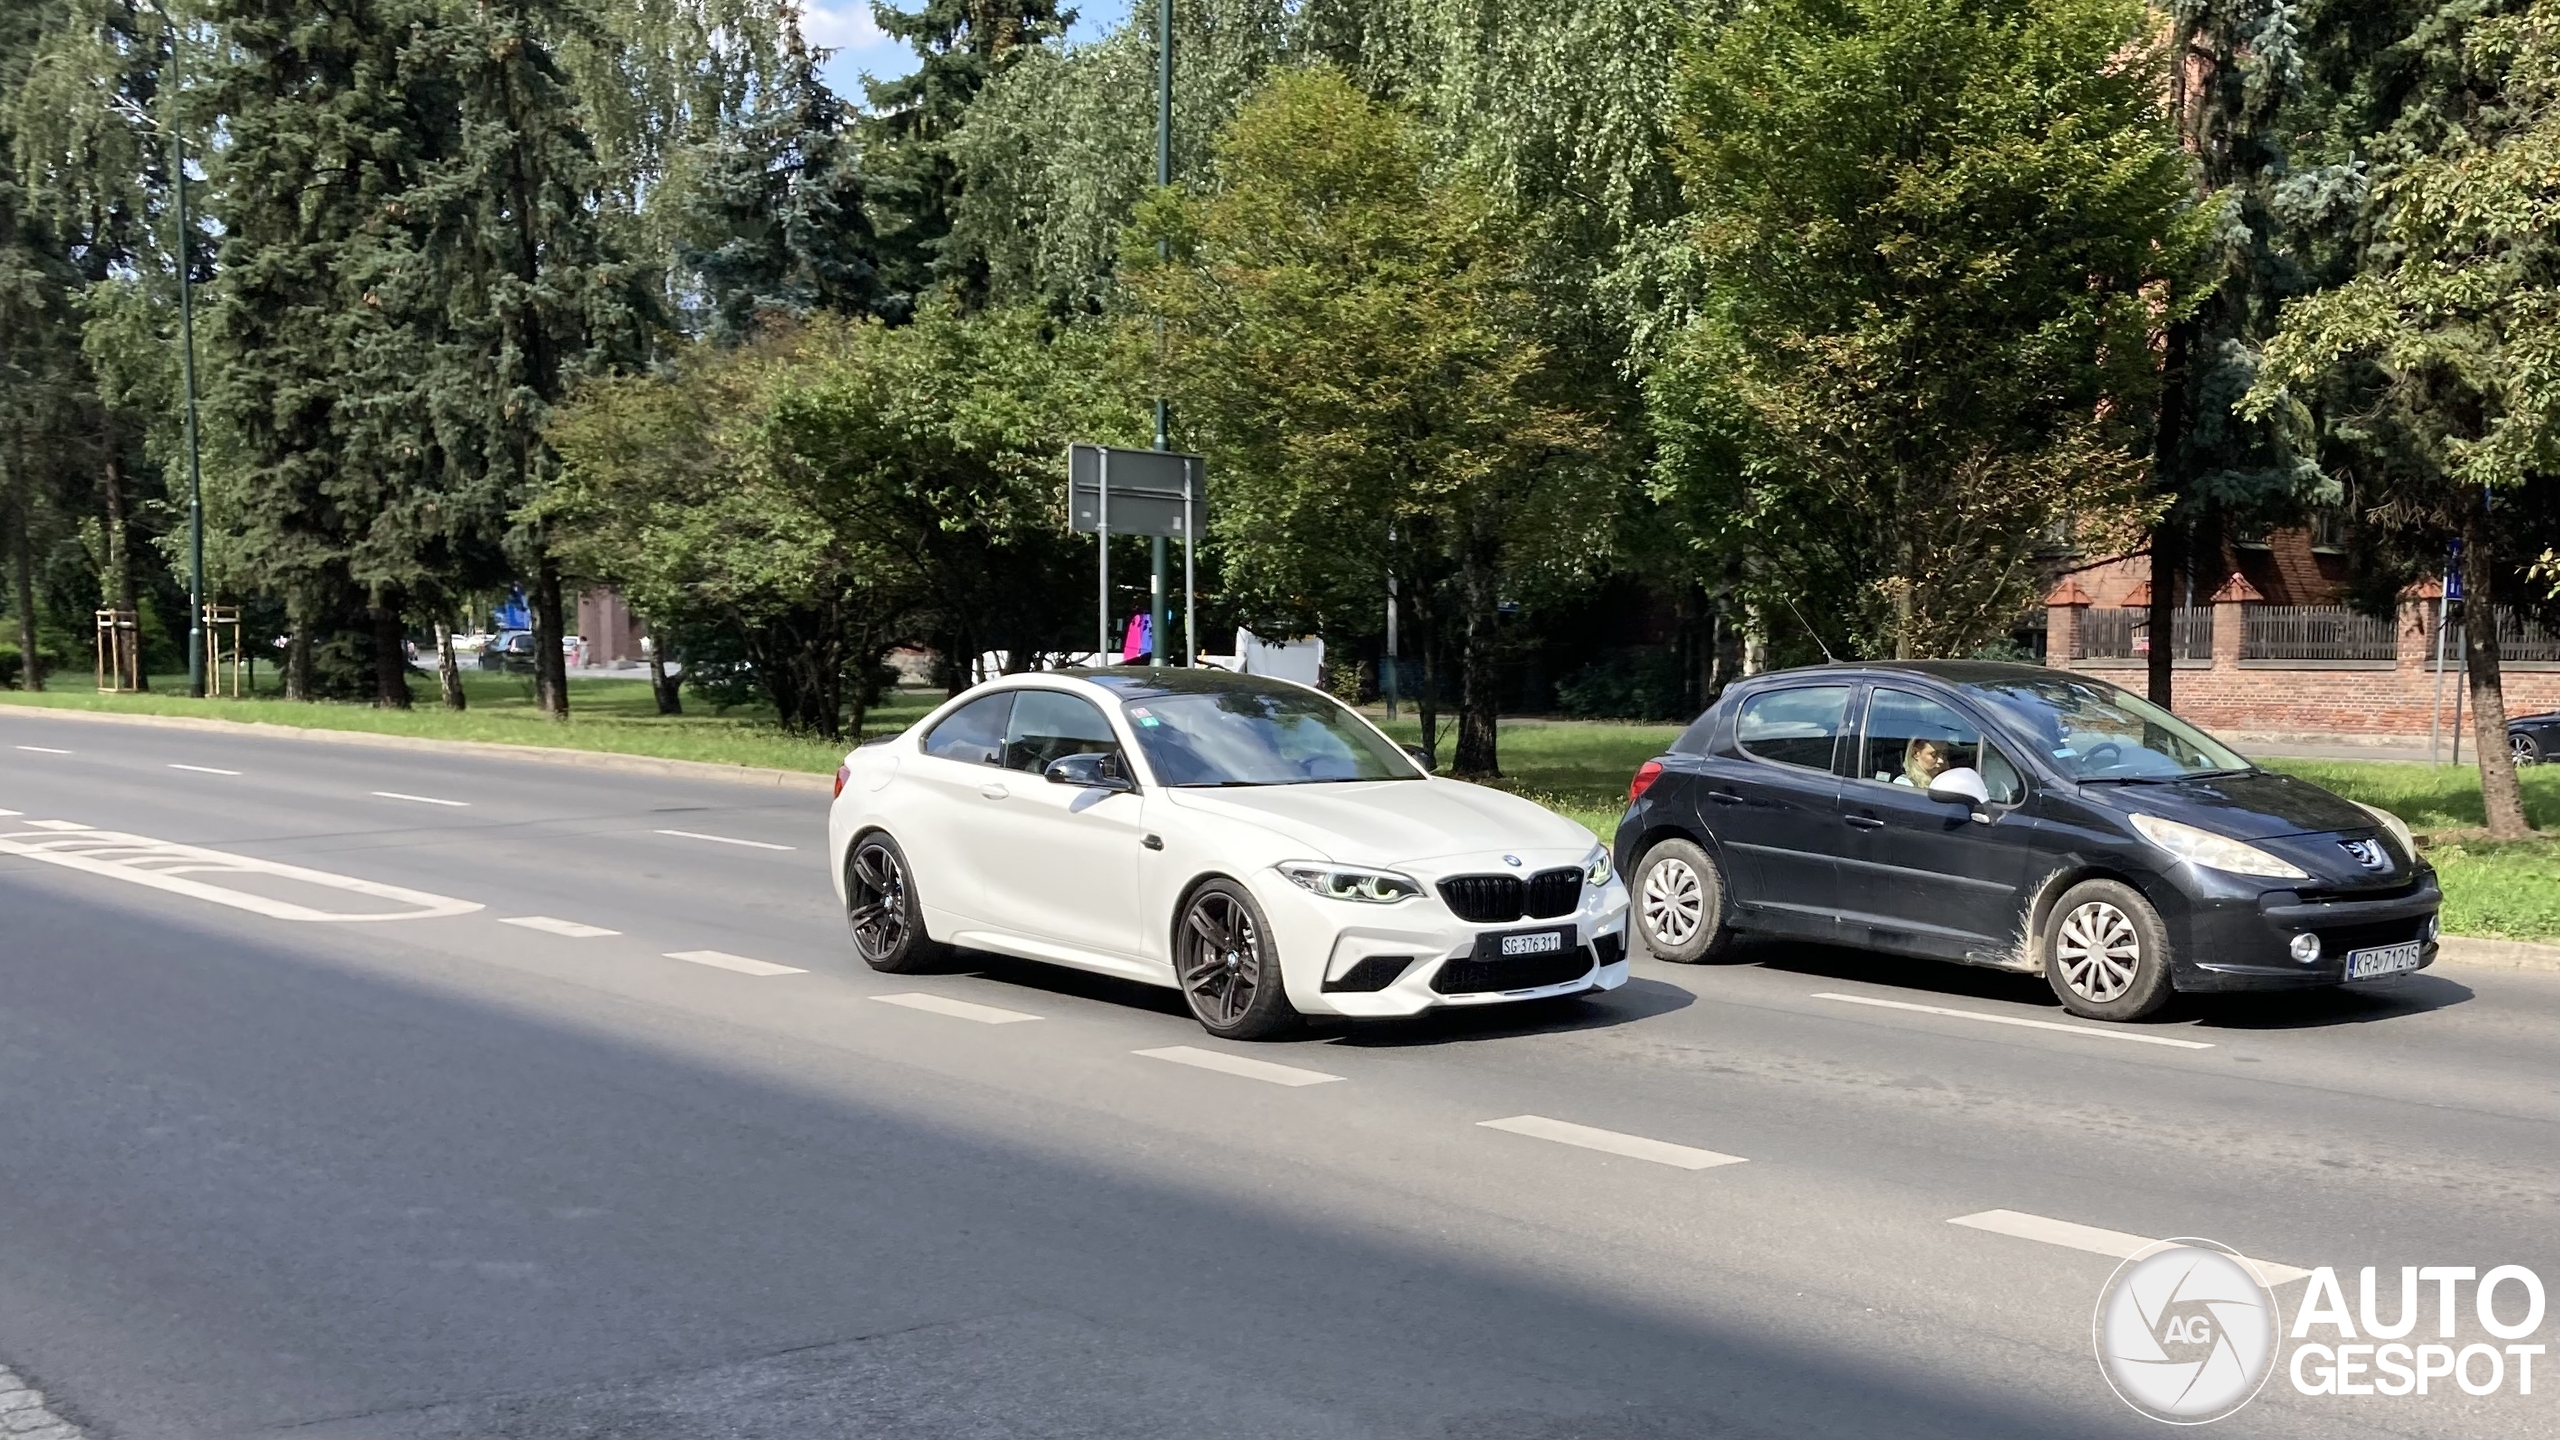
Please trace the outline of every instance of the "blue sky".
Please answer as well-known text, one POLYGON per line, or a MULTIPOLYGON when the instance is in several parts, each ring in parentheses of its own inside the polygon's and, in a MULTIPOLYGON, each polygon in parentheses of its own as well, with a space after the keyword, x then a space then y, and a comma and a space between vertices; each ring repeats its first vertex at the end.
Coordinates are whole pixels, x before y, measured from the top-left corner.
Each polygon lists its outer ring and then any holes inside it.
MULTIPOLYGON (((804 0, 804 26, 812 42, 837 51, 825 68, 826 77, 839 94, 858 101, 863 92, 858 80, 866 72, 879 79, 906 74, 913 69, 917 59, 910 48, 881 34, 872 17, 869 0, 804 0)), ((1071 6, 1079 16, 1069 35, 1079 42, 1097 38, 1127 15, 1131 0, 1091 0, 1071 6)))

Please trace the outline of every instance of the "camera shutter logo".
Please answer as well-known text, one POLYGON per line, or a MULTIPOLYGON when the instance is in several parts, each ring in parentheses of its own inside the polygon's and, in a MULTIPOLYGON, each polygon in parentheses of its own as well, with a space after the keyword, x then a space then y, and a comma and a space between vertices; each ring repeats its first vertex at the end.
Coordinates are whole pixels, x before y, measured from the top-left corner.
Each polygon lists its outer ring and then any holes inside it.
POLYGON ((2265 1383, 2276 1357, 2280 1318, 2273 1294, 2252 1266, 2236 1252, 2209 1240, 2179 1239, 2159 1242, 2124 1261, 2103 1289, 2093 1322, 2094 1343, 2101 1370, 2118 1395, 2142 1414, 2172 1424, 2200 1424, 2222 1419, 2246 1405, 2265 1383))

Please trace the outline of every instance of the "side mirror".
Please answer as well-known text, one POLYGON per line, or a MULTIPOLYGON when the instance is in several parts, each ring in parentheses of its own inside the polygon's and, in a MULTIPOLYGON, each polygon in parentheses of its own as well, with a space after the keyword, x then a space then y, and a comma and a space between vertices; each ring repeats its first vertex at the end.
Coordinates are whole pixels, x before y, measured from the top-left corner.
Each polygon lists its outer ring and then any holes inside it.
POLYGON ((1933 800, 1964 804, 1978 813, 1988 804, 1989 797, 1986 785, 1977 770, 1958 766, 1941 773, 1931 781, 1927 793, 1933 800))
POLYGON ((1106 753, 1085 753, 1060 757, 1049 764, 1042 773, 1049 783, 1112 791, 1128 791, 1134 789, 1132 782, 1122 773, 1116 756, 1106 753))
POLYGON ((1420 747, 1412 745, 1403 745, 1399 747, 1410 757, 1415 764, 1427 774, 1433 772, 1435 768, 1429 754, 1420 747))

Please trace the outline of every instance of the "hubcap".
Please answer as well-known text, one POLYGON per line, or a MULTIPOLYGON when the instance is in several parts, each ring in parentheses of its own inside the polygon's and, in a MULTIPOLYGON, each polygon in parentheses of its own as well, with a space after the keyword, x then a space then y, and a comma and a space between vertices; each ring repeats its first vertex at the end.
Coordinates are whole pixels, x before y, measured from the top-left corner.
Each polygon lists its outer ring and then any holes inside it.
POLYGON ((1704 890, 1699 875, 1681 859, 1665 858, 1649 869, 1642 884, 1642 914, 1649 937, 1667 947, 1677 947, 1686 943, 1697 933, 1704 921, 1704 890))
POLYGON ((1186 914, 1181 947, 1180 979, 1187 998, 1201 1019, 1215 1026, 1232 1025, 1247 1013, 1259 988, 1263 961, 1261 938, 1250 913, 1230 895, 1212 893, 1196 900, 1186 914))
POLYGON ((909 921, 909 896, 903 872, 894 853, 879 844, 867 844, 856 851, 848 878, 849 923, 857 949, 867 961, 880 961, 893 955, 907 933, 909 921))
POLYGON ((2536 757, 2535 743, 2528 737, 2523 735, 2510 736, 2510 746, 2513 762, 2519 764, 2532 763, 2536 757))
POLYGON ((2107 1003, 2124 994, 2134 982, 2141 959, 2139 934, 2128 914, 2108 902, 2094 901, 2077 907, 2066 916, 2057 935, 2055 960, 2062 968, 2064 979, 2074 993, 2093 1003, 2107 1003))

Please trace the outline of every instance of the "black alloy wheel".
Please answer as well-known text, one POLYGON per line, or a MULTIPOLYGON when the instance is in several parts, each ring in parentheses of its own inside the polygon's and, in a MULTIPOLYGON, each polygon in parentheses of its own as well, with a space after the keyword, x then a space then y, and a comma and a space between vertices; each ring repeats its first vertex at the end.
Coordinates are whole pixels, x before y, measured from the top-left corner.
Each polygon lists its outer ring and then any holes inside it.
POLYGON ((1300 1017, 1285 995, 1276 947, 1258 907, 1240 885, 1215 879, 1196 890, 1183 911, 1175 937, 1176 972, 1181 991, 1194 1016, 1211 1035, 1226 1039, 1264 1039, 1285 1033, 1299 1025, 1300 1017))
POLYGON ((916 973, 940 958, 944 948, 927 937, 906 859, 893 839, 875 831, 856 842, 847 862, 846 885, 848 923, 856 952, 872 969, 888 973, 916 973))

